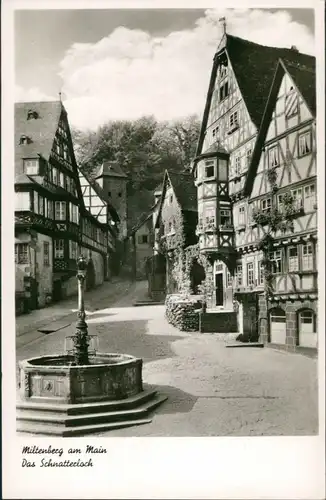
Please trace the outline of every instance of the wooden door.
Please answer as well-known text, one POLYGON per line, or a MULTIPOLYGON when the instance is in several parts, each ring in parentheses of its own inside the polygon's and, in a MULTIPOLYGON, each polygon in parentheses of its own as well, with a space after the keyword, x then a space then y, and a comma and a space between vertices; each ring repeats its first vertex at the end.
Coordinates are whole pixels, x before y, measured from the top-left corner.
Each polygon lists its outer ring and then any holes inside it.
POLYGON ((216 302, 216 306, 222 306, 224 303, 223 282, 223 274, 221 273, 215 275, 215 284, 216 302))

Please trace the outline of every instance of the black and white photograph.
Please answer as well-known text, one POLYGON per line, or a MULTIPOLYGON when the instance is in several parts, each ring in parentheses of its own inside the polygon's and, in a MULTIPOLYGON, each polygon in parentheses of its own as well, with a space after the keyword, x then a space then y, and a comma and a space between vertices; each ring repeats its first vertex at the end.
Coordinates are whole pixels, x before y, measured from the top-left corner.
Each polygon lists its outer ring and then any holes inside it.
MULTIPOLYGON (((57 7, 24 8, 24 2, 13 10, 12 103, 9 107, 13 129, 9 134, 13 152, 2 166, 11 172, 2 184, 5 197, 11 189, 13 214, 3 203, 3 214, 13 240, 2 269, 13 267, 12 287, 3 282, 3 292, 13 306, 11 387, 15 396, 11 417, 15 439, 21 443, 18 467, 26 474, 69 474, 63 468, 75 467, 79 475, 89 474, 96 456, 109 452, 111 438, 318 438, 324 428, 319 371, 324 360, 324 300, 320 301, 324 267, 324 223, 324 173, 324 139, 320 136, 324 113, 320 101, 323 45, 317 42, 318 9, 314 6, 237 7, 227 6, 166 7, 130 6, 71 8, 57 1, 57 7)), ((244 464, 254 476, 256 463, 244 464)))

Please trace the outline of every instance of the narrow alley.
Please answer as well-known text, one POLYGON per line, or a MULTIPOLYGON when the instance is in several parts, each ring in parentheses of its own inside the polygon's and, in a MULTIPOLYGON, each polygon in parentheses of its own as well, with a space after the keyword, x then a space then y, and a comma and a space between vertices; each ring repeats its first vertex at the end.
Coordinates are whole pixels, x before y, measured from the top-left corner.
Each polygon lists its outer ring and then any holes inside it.
MULTIPOLYGON (((164 305, 134 306, 135 301, 146 297, 146 282, 118 282, 106 284, 86 296, 87 321, 90 335, 98 335, 100 352, 126 353, 142 358, 144 362, 143 375, 145 384, 154 385, 160 393, 168 396, 168 400, 154 412, 150 424, 106 432, 98 435, 105 436, 213 436, 310 435, 318 433, 317 360, 298 354, 292 354, 267 348, 225 349, 225 341, 220 336, 212 334, 182 333, 164 320, 164 305)), ((37 331, 37 322, 41 322, 42 311, 36 311, 29 316, 29 325, 36 325, 33 331, 26 327, 26 317, 17 317, 17 361, 37 355, 64 352, 65 338, 73 333, 76 316, 76 307, 71 300, 61 305, 62 317, 68 325, 48 335, 37 331)), ((57 311, 55 307, 43 310, 43 324, 59 320, 57 311)))

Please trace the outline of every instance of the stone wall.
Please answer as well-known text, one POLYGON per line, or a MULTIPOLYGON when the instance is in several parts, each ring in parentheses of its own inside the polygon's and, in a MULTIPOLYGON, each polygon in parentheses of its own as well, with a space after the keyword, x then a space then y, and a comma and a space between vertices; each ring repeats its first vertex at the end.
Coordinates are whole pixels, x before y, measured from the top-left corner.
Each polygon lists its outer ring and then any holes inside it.
POLYGON ((104 262, 102 254, 98 253, 99 252, 92 251, 91 253, 91 257, 94 265, 95 277, 95 286, 101 285, 104 281, 104 262))
POLYGON ((202 333, 230 333, 237 332, 237 316, 235 312, 210 312, 204 313, 200 312, 199 315, 199 331, 202 333))

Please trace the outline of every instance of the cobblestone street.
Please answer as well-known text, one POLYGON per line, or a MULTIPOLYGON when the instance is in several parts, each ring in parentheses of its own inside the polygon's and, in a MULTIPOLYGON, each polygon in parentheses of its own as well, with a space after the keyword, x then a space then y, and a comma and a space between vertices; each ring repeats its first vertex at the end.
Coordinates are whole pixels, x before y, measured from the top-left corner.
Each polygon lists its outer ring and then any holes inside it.
MULTIPOLYGON (((103 289, 103 296, 99 291, 87 319, 90 334, 99 335, 99 351, 125 353, 144 358, 143 383, 155 385, 159 392, 168 395, 168 400, 154 412, 152 423, 145 425, 106 432, 102 436, 211 436, 309 435, 318 433, 317 376, 317 360, 298 354, 292 354, 267 348, 262 349, 248 348, 234 349, 225 347, 225 341, 213 334, 182 333, 167 323, 164 317, 164 306, 151 306, 133 307, 134 300, 145 297, 146 283, 138 282, 132 285, 113 285, 120 287, 119 299, 106 298, 108 288, 103 289)), ((64 351, 64 338, 73 333, 74 325, 73 321, 69 327, 41 337, 39 331, 36 339, 23 343, 24 335, 20 335, 20 345, 17 349, 17 360, 33 356, 60 352, 64 351)), ((31 332, 24 336, 30 338, 31 332)))

